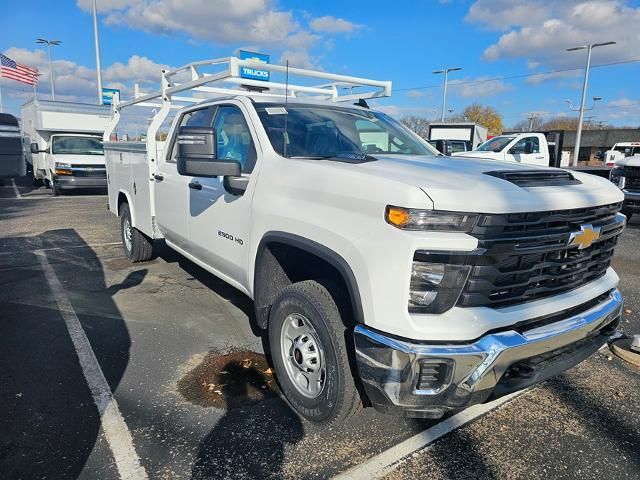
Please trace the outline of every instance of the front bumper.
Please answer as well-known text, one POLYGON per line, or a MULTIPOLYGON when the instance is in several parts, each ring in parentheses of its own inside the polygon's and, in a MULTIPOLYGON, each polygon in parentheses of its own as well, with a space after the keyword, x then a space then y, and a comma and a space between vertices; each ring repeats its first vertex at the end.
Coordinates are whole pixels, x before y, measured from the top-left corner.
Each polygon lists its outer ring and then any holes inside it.
POLYGON ((406 416, 439 417, 451 410, 460 409, 508 394, 543 381, 577 364, 596 351, 612 337, 618 335, 616 330, 621 314, 623 302, 620 292, 615 288, 599 302, 578 313, 532 324, 529 329, 521 328, 490 333, 471 343, 465 344, 440 344, 416 343, 395 339, 360 325, 356 327, 354 334, 358 370, 366 392, 373 405, 380 410, 401 410, 406 416), (425 367, 432 372, 433 365, 440 365, 439 373, 425 377, 425 367), (423 378, 436 378, 441 382, 429 383, 429 388, 424 388, 423 378))
POLYGON ((107 180, 106 176, 92 176, 88 177, 68 175, 70 176, 62 175, 54 176, 54 181, 57 187, 62 190, 79 189, 107 189, 107 180))
POLYGON ((640 192, 634 192, 628 191, 623 189, 622 191, 625 197, 624 202, 624 208, 627 208, 635 212, 640 212, 640 192))

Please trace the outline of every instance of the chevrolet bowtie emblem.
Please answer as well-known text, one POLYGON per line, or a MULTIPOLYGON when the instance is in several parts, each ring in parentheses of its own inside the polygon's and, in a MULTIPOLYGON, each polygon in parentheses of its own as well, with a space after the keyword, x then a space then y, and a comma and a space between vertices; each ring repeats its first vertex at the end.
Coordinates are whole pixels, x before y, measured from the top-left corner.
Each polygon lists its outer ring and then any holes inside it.
POLYGON ((569 239, 568 246, 576 246, 580 249, 584 249, 589 247, 597 240, 600 238, 601 231, 601 227, 594 227, 590 224, 580 225, 580 231, 572 232, 569 239))

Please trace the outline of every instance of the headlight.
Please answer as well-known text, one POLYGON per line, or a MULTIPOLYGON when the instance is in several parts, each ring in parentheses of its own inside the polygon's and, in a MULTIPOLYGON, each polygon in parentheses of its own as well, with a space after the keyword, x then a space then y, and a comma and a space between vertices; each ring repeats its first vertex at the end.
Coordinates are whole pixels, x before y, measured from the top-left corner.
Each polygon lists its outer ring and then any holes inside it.
POLYGON ((621 189, 625 188, 626 180, 624 174, 624 169, 619 167, 615 167, 610 171, 609 180, 621 189))
POLYGON ((412 265, 408 305, 410 313, 424 313, 439 314, 445 312, 455 305, 463 289, 472 266, 466 265, 459 265, 413 261, 412 265))
POLYGON ((57 175, 72 175, 73 173, 71 169, 71 165, 67 163, 57 162, 55 162, 55 166, 54 173, 57 175))
POLYGON ((477 215, 473 214, 441 211, 403 208, 404 207, 386 206, 385 216, 385 220, 390 224, 400 229, 418 231, 422 230, 439 231, 456 231, 467 232, 471 230, 475 224, 477 219, 477 215))

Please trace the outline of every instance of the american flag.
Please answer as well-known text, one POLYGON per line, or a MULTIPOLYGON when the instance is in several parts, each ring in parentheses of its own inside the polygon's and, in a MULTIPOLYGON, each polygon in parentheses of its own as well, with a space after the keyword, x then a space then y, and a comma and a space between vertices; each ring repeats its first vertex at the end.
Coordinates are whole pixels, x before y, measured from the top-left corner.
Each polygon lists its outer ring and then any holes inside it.
POLYGON ((35 86, 38 82, 38 70, 18 63, 3 54, 0 54, 0 77, 2 77, 18 81, 27 84, 35 86))

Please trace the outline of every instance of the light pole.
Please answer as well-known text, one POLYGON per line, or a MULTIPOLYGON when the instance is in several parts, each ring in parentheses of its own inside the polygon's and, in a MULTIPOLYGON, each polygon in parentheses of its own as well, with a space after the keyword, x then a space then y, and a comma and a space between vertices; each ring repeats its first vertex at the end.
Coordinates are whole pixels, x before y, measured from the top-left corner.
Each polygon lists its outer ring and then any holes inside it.
POLYGON ((582 91, 581 104, 579 110, 579 116, 576 134, 576 138, 574 150, 574 157, 572 161, 572 166, 577 166, 582 130, 582 126, 584 115, 586 98, 588 86, 589 71, 590 67, 592 49, 598 47, 617 44, 612 41, 602 43, 588 44, 567 49, 569 51, 587 50, 587 56, 583 86, 582 91))
POLYGON ((96 0, 93 0, 92 4, 93 8, 93 15, 94 37, 95 48, 96 62, 97 80, 98 88, 98 105, 102 105, 103 101, 102 94, 102 82, 101 71, 100 52, 98 30, 97 11, 96 0))
POLYGON ((56 101, 55 100, 54 77, 54 73, 52 64, 51 51, 51 46, 57 46, 61 44, 61 41, 55 40, 50 40, 39 38, 35 42, 39 44, 47 45, 48 49, 48 57, 50 72, 50 76, 51 90, 52 100, 56 101))
POLYGON ((446 105, 446 98, 447 88, 448 76, 449 72, 463 70, 459 66, 454 68, 448 68, 440 70, 434 71, 431 73, 436 74, 444 74, 443 93, 442 101, 441 116, 441 122, 444 122, 445 117, 446 105))

